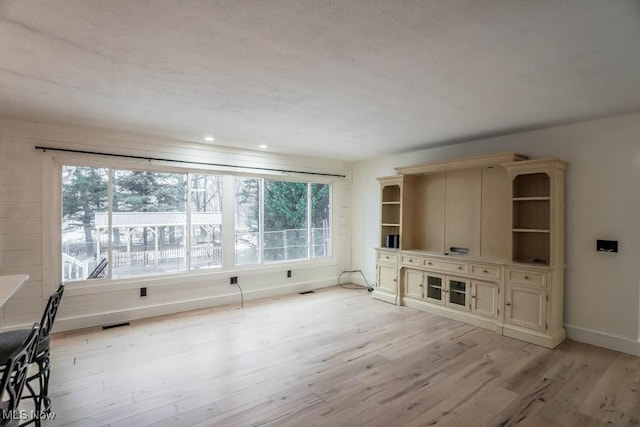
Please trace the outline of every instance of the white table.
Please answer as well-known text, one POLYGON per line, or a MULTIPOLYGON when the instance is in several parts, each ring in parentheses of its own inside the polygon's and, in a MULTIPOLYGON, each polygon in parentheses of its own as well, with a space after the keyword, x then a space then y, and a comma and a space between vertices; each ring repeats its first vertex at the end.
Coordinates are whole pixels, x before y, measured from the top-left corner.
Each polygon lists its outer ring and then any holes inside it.
POLYGON ((22 287, 23 284, 28 280, 29 276, 25 274, 15 275, 0 276, 0 307, 2 307, 13 294, 22 287))

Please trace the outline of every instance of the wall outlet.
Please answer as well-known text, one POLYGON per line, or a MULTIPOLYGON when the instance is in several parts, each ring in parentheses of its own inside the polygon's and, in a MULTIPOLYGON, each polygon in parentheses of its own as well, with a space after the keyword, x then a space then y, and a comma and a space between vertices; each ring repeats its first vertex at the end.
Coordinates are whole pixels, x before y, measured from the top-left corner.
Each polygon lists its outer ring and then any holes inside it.
POLYGON ((292 276, 292 272, 291 270, 287 270, 287 278, 291 278, 292 276))
POLYGON ((147 288, 145 287, 141 287, 140 290, 140 297, 146 297, 147 295, 147 288))
POLYGON ((230 285, 236 285, 238 283, 237 276, 234 276, 230 277, 230 285))

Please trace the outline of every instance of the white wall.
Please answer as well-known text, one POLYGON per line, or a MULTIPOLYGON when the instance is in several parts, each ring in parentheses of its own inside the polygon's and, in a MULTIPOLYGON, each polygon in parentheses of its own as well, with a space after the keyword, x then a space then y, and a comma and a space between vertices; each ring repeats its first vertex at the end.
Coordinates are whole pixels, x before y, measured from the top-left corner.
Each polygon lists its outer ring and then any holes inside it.
POLYGON ((564 319, 568 337, 640 355, 640 113, 637 113, 536 131, 389 156, 354 164, 353 171, 352 200, 353 209, 352 248, 353 268, 363 270, 370 281, 375 280, 375 258, 373 249, 379 241, 379 188, 375 177, 395 174, 394 167, 501 152, 517 152, 534 158, 561 157, 568 161, 566 176, 566 274, 564 319), (595 252, 596 238, 619 240, 619 253, 615 254, 595 252))
MULTIPOLYGON (((56 236, 60 224, 50 219, 57 208, 54 164, 59 159, 95 160, 96 156, 63 154, 51 151, 45 153, 35 149, 36 145, 174 159, 328 173, 344 174, 348 177, 333 180, 333 224, 334 230, 333 257, 321 263, 299 262, 221 272, 216 270, 210 272, 125 280, 106 285, 97 283, 74 284, 68 285, 56 322, 56 329, 60 330, 115 323, 143 317, 221 304, 239 303, 240 299, 237 288, 229 286, 229 276, 237 275, 247 299, 297 292, 336 284, 339 272, 350 268, 350 193, 350 164, 336 161, 272 154, 265 152, 229 149, 207 145, 78 127, 0 119, 0 275, 27 273, 31 280, 1 309, 0 326, 4 328, 26 325, 40 319, 46 298, 57 286, 60 279, 56 273, 58 260, 56 253, 60 244, 56 236), (139 287, 148 287, 148 297, 139 298, 139 287), (285 278, 287 269, 292 269, 292 279, 285 278)), ((310 180, 310 176, 293 174, 291 179, 310 180)), ((129 165, 147 164, 143 161, 132 161, 129 165)))

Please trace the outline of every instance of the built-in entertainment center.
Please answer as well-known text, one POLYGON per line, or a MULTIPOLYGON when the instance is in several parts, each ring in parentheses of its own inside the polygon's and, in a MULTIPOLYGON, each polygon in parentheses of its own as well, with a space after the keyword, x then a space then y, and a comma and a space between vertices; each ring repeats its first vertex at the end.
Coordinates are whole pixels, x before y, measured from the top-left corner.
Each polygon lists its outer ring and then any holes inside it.
POLYGON ((500 334, 551 348, 556 346, 566 338, 563 326, 564 262, 564 174, 566 162, 559 158, 533 159, 514 153, 500 154, 396 168, 397 175, 379 178, 381 202, 380 246, 377 250, 377 279, 373 297, 380 300, 423 310, 493 330, 500 334))

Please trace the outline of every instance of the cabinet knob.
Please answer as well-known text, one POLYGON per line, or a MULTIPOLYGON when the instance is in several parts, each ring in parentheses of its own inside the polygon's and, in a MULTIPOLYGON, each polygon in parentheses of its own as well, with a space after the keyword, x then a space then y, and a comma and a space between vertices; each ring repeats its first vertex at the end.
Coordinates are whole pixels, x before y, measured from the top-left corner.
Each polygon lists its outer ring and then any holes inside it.
POLYGON ((412 263, 414 262, 413 259, 409 259, 409 262, 412 263))
POLYGON ((397 279, 395 278, 392 280, 395 282, 397 282, 397 279))
POLYGON ((389 259, 389 256, 385 256, 386 259, 389 259))
POLYGON ((458 268, 458 270, 462 270, 463 268, 463 267, 459 265, 458 268))
POLYGON ((472 299, 475 299, 476 297, 476 295, 472 295, 472 299))
POLYGON ((429 265, 433 265, 432 262, 428 262, 427 264, 429 265))
POLYGON ((511 306, 511 304, 512 303, 508 302, 507 301, 506 306, 511 306))
POLYGON ((418 286, 422 288, 423 286, 423 284, 421 284, 418 286))
POLYGON ((527 275, 525 275, 524 278, 525 280, 529 280, 529 276, 527 275))
POLYGON ((488 273, 488 270, 484 269, 483 272, 483 273, 487 274, 485 273, 488 273))

